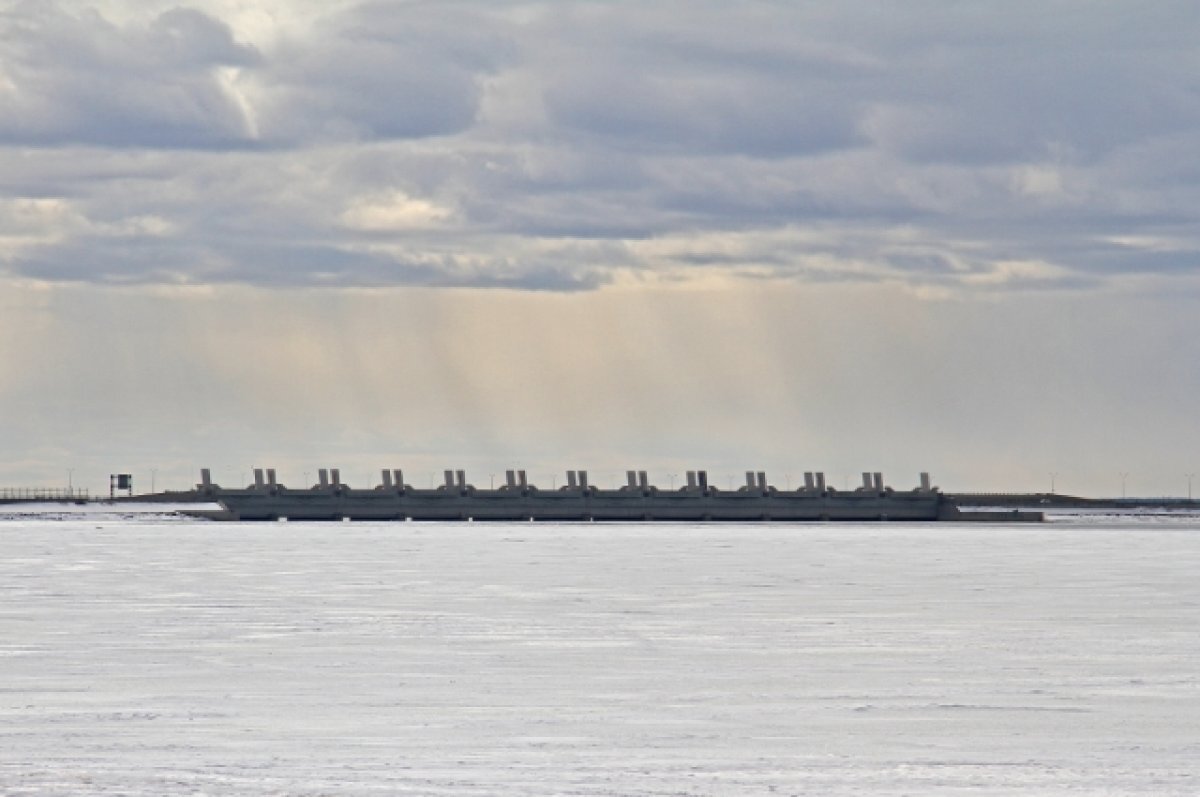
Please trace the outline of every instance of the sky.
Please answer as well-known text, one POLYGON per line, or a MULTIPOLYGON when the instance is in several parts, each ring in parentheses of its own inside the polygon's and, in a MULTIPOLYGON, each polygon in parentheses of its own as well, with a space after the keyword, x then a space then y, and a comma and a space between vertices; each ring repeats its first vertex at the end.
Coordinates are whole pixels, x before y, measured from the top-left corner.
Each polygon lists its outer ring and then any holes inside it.
POLYGON ((708 469, 718 485, 752 468, 784 487, 817 470, 851 487, 866 469, 908 488, 927 470, 944 490, 1054 490, 1089 495, 1187 495, 1189 473, 1200 472, 1200 158, 1200 4, 1057 0, 989 2, 358 2, 350 0, 0 0, 0 433, 0 487, 78 487, 106 493, 109 473, 132 472, 137 489, 189 488, 205 466, 226 486, 249 480, 252 467, 274 467, 289 486, 313 481, 318 467, 338 467, 353 487, 377 484, 379 468, 402 468, 416 487, 461 467, 478 486, 517 466, 541 485, 585 467, 601 485, 636 467, 662 485, 691 469, 708 469))

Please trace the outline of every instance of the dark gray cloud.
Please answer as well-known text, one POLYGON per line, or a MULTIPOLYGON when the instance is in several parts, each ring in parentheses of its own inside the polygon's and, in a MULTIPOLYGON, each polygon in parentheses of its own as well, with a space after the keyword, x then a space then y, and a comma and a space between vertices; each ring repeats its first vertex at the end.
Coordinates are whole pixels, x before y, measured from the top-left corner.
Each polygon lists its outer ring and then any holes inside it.
POLYGON ((1122 146, 1180 130, 1194 129, 1200 107, 1186 77, 1195 67, 1195 57, 1186 43, 1200 18, 1194 5, 1169 1, 1149 9, 1118 3, 1099 13, 1092 3, 1056 2, 1047 4, 915 4, 888 8, 872 21, 857 20, 852 12, 839 21, 845 25, 860 22, 870 41, 861 42, 886 63, 885 76, 873 87, 878 105, 867 125, 878 142, 910 158, 970 163, 1021 160, 1060 154, 1096 159, 1122 146))
POLYGON ((0 141, 27 146, 54 146, 81 142, 107 146, 167 148, 188 147, 220 148, 243 145, 251 139, 242 110, 222 85, 216 69, 251 66, 259 62, 259 55, 253 48, 236 42, 227 24, 197 10, 180 8, 162 13, 145 25, 120 27, 90 8, 72 14, 62 3, 24 3, 0 17, 0 40, 4 56, 1 60, 8 85, 0 122, 0 141))
POLYGON ((237 40, 228 23, 196 8, 172 8, 141 22, 116 23, 94 8, 77 9, 72 3, 26 3, 0 17, 9 109, 0 119, 0 140, 37 147, 70 144, 163 148, 231 148, 369 139, 418 137, 458 132, 474 122, 480 96, 480 77, 503 59, 507 43, 487 33, 486 20, 444 12, 414 13, 396 4, 367 5, 327 20, 319 38, 300 42, 285 41, 266 57, 254 46, 237 40))
POLYGON ((262 94, 261 127, 264 138, 291 143, 426 137, 460 132, 472 125, 477 116, 484 78, 510 57, 511 43, 492 28, 498 24, 487 13, 467 14, 452 7, 440 9, 391 3, 370 3, 324 21, 318 39, 286 43, 257 76, 262 94))
POLYGON ((606 7, 565 7, 543 22, 542 34, 552 43, 540 57, 558 64, 544 70, 546 104, 552 119, 574 133, 600 136, 614 146, 658 153, 743 153, 760 157, 794 155, 855 146, 864 140, 856 125, 860 99, 845 89, 867 78, 876 67, 854 50, 804 36, 804 15, 781 8, 748 5, 742 14, 704 3, 692 6, 620 4, 606 7))
POLYGON ((628 277, 674 283, 721 273, 748 279, 881 281, 952 290, 1096 286, 1139 273, 1171 279, 1197 274, 1200 120, 1199 62, 1193 40, 1200 9, 1186 2, 1096 5, 1075 0, 1004 4, 586 3, 340 3, 292 24, 218 0, 172 8, 111 0, 103 3, 25 2, 0 12, 0 204, 0 272, 41 279, 137 284, 239 282, 263 285, 466 285, 577 290, 628 277))
POLYGON ((551 75, 550 105, 564 124, 665 149, 708 147, 760 156, 860 146, 865 138, 908 159, 974 163, 1042 158, 1060 148, 1091 158, 1147 137, 1194 129, 1200 112, 1194 81, 1195 59, 1190 43, 1200 12, 1187 3, 1167 3, 1150 10, 1115 7, 1099 14, 1091 3, 1031 4, 845 4, 836 9, 795 4, 743 3, 736 12, 721 4, 616 4, 582 13, 565 10, 550 33, 565 43, 554 50, 580 54, 551 75))
POLYGON ((253 283, 282 287, 315 286, 333 288, 385 287, 398 284, 427 287, 480 287, 531 290, 575 291, 593 289, 608 280, 601 269, 582 270, 574 264, 565 265, 548 258, 526 259, 517 269, 500 258, 479 262, 444 253, 414 252, 411 257, 352 251, 318 242, 257 241, 253 240, 228 241, 218 246, 134 240, 115 248, 98 239, 83 239, 69 245, 51 246, 22 261, 20 275, 61 283, 96 283, 115 286, 177 285, 184 286, 253 283))

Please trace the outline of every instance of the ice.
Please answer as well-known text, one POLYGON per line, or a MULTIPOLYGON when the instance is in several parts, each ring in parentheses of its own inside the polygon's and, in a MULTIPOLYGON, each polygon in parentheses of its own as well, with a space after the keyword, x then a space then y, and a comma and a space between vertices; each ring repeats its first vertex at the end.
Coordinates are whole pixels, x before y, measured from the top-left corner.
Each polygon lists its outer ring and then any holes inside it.
POLYGON ((1189 517, 1098 522, 1081 516, 1043 525, 690 525, 333 523, 221 524, 150 515, 0 519, 0 794, 424 795, 1087 794, 1193 795, 1200 792, 1200 523, 1189 517))
POLYGON ((223 508, 216 502, 199 502, 177 503, 165 502, 84 502, 76 503, 54 502, 0 502, 0 521, 27 520, 47 521, 52 520, 118 519, 133 522, 145 521, 186 520, 182 512, 200 510, 215 511, 223 508))

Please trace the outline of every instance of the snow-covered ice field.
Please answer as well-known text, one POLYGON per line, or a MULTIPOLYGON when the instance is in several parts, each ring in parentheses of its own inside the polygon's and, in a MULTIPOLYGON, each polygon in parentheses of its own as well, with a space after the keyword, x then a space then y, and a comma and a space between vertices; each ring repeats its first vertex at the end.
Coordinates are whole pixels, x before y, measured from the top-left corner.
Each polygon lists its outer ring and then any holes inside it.
POLYGON ((1200 522, 1183 518, 1061 518, 1043 526, 859 525, 215 524, 167 517, 70 514, 0 516, 0 793, 7 795, 430 795, 1089 794, 1196 795, 1200 786, 1200 522))

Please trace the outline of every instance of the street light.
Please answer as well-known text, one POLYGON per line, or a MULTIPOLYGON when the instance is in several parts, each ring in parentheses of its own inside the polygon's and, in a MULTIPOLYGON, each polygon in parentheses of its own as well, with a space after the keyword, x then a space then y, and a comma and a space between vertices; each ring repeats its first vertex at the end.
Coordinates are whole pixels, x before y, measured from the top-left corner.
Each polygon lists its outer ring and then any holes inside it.
POLYGON ((1055 480, 1058 472, 1050 472, 1050 494, 1055 494, 1055 480))
POLYGON ((73 492, 73 468, 67 468, 68 476, 68 493, 73 492))
POLYGON ((1192 500, 1192 481, 1195 475, 1194 473, 1185 473, 1188 483, 1188 501, 1191 502, 1192 500))
POLYGON ((1121 478, 1122 492, 1122 498, 1124 499, 1126 496, 1126 480, 1128 476, 1128 472, 1122 472, 1119 474, 1121 478))

